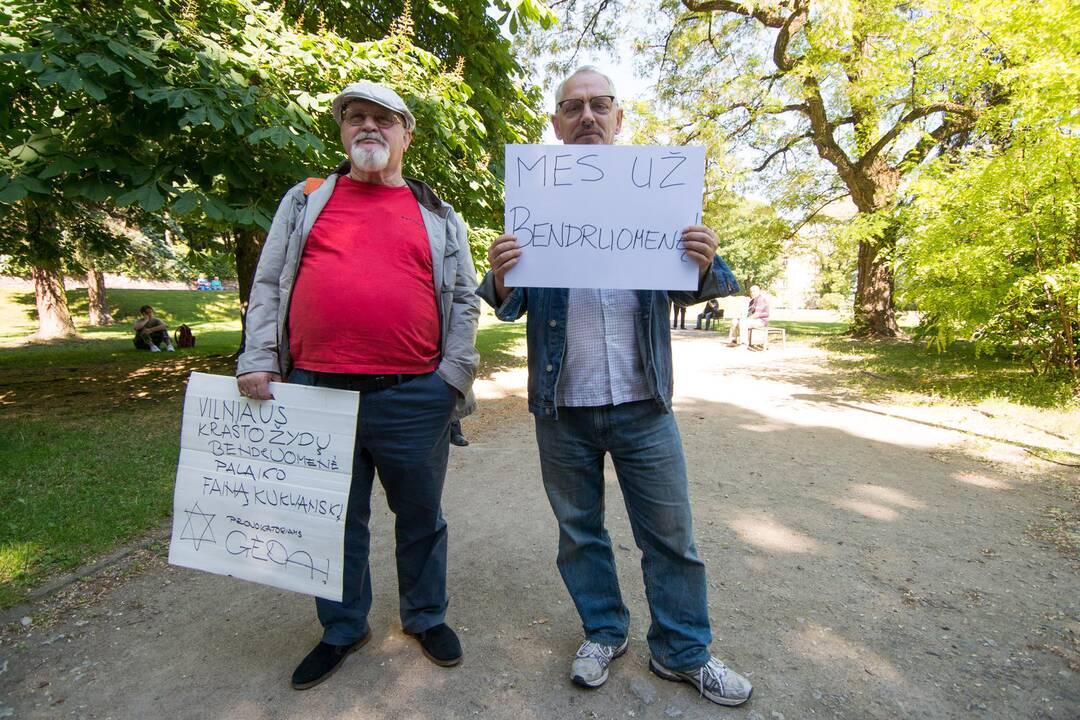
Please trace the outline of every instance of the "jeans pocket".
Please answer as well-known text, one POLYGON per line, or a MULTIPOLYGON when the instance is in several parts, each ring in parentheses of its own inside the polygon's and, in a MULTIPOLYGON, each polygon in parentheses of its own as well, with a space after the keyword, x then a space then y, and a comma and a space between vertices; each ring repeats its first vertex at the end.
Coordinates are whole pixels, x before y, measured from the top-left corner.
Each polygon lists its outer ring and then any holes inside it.
POLYGON ((459 392, 450 384, 436 371, 432 373, 432 374, 445 389, 446 396, 449 399, 451 410, 460 396, 459 392))

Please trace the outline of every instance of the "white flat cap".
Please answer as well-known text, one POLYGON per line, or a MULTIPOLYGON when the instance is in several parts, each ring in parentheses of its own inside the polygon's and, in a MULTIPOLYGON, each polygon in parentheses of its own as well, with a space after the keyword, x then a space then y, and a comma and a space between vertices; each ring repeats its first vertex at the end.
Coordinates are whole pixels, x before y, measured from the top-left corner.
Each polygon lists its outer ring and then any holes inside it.
POLYGON ((403 100, 394 90, 381 84, 365 81, 361 81, 347 86, 334 98, 332 105, 332 113, 339 126, 343 120, 343 112, 348 100, 365 100, 382 106, 402 116, 405 128, 410 131, 416 126, 416 120, 403 100))

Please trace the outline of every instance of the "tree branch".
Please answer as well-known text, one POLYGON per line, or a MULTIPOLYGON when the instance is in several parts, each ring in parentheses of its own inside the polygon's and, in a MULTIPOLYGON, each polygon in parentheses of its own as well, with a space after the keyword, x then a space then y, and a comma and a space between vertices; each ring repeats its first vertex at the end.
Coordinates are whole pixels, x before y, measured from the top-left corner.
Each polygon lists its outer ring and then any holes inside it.
POLYGON ((764 159, 762 163, 753 169, 754 172, 762 172, 769 164, 773 160, 778 156, 785 154, 793 149, 795 145, 804 140, 812 139, 810 133, 806 133, 792 138, 786 143, 772 152, 764 159))
POLYGON ((804 81, 804 86, 806 90, 807 117, 810 122, 812 139, 821 157, 836 167, 842 177, 854 167, 851 160, 833 137, 832 132, 835 126, 829 122, 824 102, 816 78, 808 76, 804 81))
POLYGON ((791 71, 800 60, 787 54, 787 49, 792 37, 800 31, 808 22, 808 0, 795 0, 794 10, 780 28, 773 51, 773 61, 776 67, 784 71, 791 71))
POLYGON ((602 15, 610 0, 600 0, 595 11, 582 28, 581 32, 575 44, 575 49, 569 61, 573 64, 576 59, 586 36, 597 24, 601 15, 602 15))
MULTIPOLYGON (((872 146, 867 150, 859 161, 859 166, 868 167, 880 153, 912 123, 917 120, 937 112, 951 113, 961 119, 956 125, 956 130, 948 131, 932 145, 951 134, 970 128, 976 118, 976 111, 971 107, 956 103, 942 102, 933 104, 920 108, 914 108, 902 117, 872 146)), ((938 129, 950 124, 946 121, 938 129)), ((916 162, 920 162, 925 153, 923 153, 916 162)))
POLYGON ((975 126, 975 117, 973 113, 971 116, 959 116, 951 120, 947 120, 925 136, 910 150, 905 154, 900 164, 901 170, 920 164, 933 148, 949 138, 958 134, 970 131, 975 126))
MULTIPOLYGON (((787 239, 793 239, 798 232, 809 223, 827 207, 834 202, 848 197, 850 194, 846 189, 842 190, 835 188, 830 188, 830 190, 838 191, 840 194, 828 198, 820 205, 807 215, 802 218, 791 230, 787 239)), ((819 199, 826 193, 823 193, 815 199, 819 199)))
POLYGON ((782 27, 787 18, 783 14, 763 8, 751 8, 741 3, 728 0, 683 0, 683 4, 689 11, 702 13, 725 12, 737 14, 757 20, 765 26, 775 28, 782 27))

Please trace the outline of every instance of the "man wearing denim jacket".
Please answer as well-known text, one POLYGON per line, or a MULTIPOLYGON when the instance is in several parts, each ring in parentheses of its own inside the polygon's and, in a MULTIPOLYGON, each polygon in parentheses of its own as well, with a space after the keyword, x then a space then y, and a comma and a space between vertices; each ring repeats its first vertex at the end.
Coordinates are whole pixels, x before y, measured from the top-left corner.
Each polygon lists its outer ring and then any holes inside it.
POLYGON ((323 681, 372 636, 367 616, 372 604, 371 576, 368 564, 370 500, 376 470, 394 515, 400 617, 404 631, 418 639, 423 654, 439 666, 457 665, 463 654, 456 633, 446 624, 447 526, 441 511, 441 496, 447 467, 450 421, 468 414, 475 406, 472 385, 479 358, 475 348, 479 303, 464 222, 424 184, 402 176, 402 158, 411 141, 415 118, 401 98, 388 87, 363 81, 347 86, 331 105, 348 160, 325 180, 298 184, 281 201, 258 263, 246 318, 245 350, 236 365, 240 393, 256 400, 270 399, 269 382, 287 378, 290 383, 358 391, 360 395, 352 480, 345 522, 343 597, 340 602, 320 598, 315 601, 324 636, 291 676, 294 689, 307 689, 323 681))
MULTIPOLYGON (((607 680, 609 663, 627 650, 629 614, 621 596, 610 539, 604 525, 604 455, 611 454, 637 545, 642 552, 642 568, 652 621, 648 633, 651 671, 668 680, 689 682, 706 698, 722 705, 739 705, 751 697, 750 683, 711 654, 705 571, 695 547, 685 465, 679 433, 671 410, 672 370, 668 302, 691 305, 738 290, 732 273, 715 254, 717 239, 711 229, 697 224, 683 229, 682 241, 686 255, 700 267, 698 291, 648 291, 506 287, 504 277, 522 253, 513 235, 501 235, 487 251, 492 269, 481 282, 480 294, 506 322, 527 314, 528 402, 535 421, 543 482, 560 531, 557 565, 583 622, 585 639, 572 661, 570 677, 577 685, 595 689, 607 680)), ((623 121, 611 80, 594 67, 584 65, 563 81, 556 92, 556 111, 551 117, 556 136, 567 144, 611 144, 623 121)))

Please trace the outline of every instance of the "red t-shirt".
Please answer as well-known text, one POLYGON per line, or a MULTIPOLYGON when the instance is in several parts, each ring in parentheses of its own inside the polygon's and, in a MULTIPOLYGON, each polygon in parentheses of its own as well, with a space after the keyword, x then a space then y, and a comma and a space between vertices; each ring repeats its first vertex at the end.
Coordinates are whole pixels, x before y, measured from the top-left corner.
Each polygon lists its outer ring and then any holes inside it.
POLYGON ((373 374, 396 373, 420 374, 433 371, 438 366, 440 333, 439 313, 434 293, 431 248, 418 204, 410 189, 363 183, 342 175, 337 181, 330 199, 312 227, 301 261, 291 298, 289 317, 290 349, 295 366, 312 371, 373 374))

